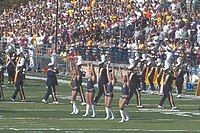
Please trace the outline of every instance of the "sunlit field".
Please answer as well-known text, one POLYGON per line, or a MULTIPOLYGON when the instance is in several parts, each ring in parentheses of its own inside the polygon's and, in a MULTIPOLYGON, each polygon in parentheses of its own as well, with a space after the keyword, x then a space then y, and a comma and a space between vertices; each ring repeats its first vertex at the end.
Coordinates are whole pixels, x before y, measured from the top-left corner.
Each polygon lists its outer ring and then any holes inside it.
MULTIPOLYGON (((165 109, 157 109, 157 106, 161 97, 155 94, 151 95, 150 93, 142 94, 142 101, 144 108, 136 108, 136 104, 135 97, 132 98, 131 103, 126 109, 130 116, 130 120, 128 122, 120 123, 119 124, 120 116, 118 109, 118 100, 120 95, 120 91, 115 87, 115 92, 113 104, 113 108, 115 116, 115 120, 104 120, 105 114, 104 106, 102 97, 96 107, 96 114, 97 114, 95 118, 85 117, 81 116, 84 114, 85 106, 81 105, 81 101, 77 101, 77 105, 80 111, 77 115, 69 115, 72 110, 72 106, 70 103, 70 96, 71 92, 69 87, 67 83, 59 83, 59 86, 57 86, 57 96, 60 104, 52 104, 52 98, 50 97, 47 104, 43 104, 41 101, 46 90, 45 84, 43 80, 26 79, 24 86, 25 92, 27 98, 27 102, 21 102, 19 94, 16 101, 12 102, 10 98, 14 90, 13 85, 4 84, 4 90, 5 98, 0 103, 0 132, 13 132, 17 131, 22 132, 81 132, 142 132, 200 132, 200 128, 199 124, 200 120, 200 113, 198 110, 200 103, 198 98, 194 97, 194 91, 184 91, 185 97, 178 99, 174 95, 175 102, 178 108, 177 110, 171 110, 167 99, 164 104, 165 109)), ((96 95, 98 91, 96 88, 96 95)))

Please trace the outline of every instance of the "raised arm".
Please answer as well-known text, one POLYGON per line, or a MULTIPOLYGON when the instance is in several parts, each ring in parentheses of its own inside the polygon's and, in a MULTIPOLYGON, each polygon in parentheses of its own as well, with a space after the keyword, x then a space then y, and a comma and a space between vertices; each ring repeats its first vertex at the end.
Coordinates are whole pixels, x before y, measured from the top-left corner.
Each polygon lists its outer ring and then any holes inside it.
POLYGON ((112 78, 113 76, 112 84, 114 87, 114 85, 116 81, 115 75, 114 66, 112 68, 112 78))
POLYGON ((91 62, 91 68, 90 66, 92 74, 92 79, 95 84, 96 82, 97 76, 96 75, 93 64, 91 62))
POLYGON ((107 72, 107 77, 109 77, 109 63, 108 63, 106 68, 107 72))

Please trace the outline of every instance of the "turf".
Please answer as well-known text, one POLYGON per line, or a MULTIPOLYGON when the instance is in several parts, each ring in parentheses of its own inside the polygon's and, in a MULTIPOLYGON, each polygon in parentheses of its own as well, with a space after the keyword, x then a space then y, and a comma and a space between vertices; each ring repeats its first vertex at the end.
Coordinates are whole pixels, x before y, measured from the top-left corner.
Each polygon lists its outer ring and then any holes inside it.
MULTIPOLYGON (((115 94, 113 102, 113 108, 115 116, 115 120, 104 120, 105 114, 103 103, 103 96, 96 107, 96 111, 97 115, 96 118, 89 118, 91 117, 83 118, 82 116, 85 112, 84 113, 85 106, 82 106, 78 100, 77 105, 80 111, 78 115, 70 115, 72 108, 69 98, 71 94, 71 90, 69 88, 67 84, 60 83, 57 89, 57 94, 59 102, 59 105, 52 104, 52 98, 50 97, 47 104, 42 104, 41 101, 46 90, 45 86, 44 81, 38 80, 31 80, 27 79, 24 85, 27 102, 21 102, 18 95, 16 102, 12 102, 10 98, 14 90, 13 85, 9 85, 5 84, 4 89, 5 99, 0 102, 0 132, 40 132, 38 133, 49 132, 53 133, 56 132, 101 132, 200 132, 200 128, 199 124, 200 118, 200 112, 198 111, 199 105, 198 99, 194 98, 186 98, 188 97, 177 99, 175 96, 174 99, 176 104, 179 108, 176 110, 171 110, 168 102, 166 99, 164 106, 167 108, 160 110, 162 109, 157 109, 157 105, 161 97, 157 95, 142 94, 142 102, 145 108, 137 109, 136 104, 135 97, 131 100, 131 104, 126 109, 130 116, 130 121, 122 123, 119 123, 120 117, 118 109, 119 90, 115 90, 115 94)), ((184 94, 190 95, 194 95, 194 91, 185 91, 184 94)))

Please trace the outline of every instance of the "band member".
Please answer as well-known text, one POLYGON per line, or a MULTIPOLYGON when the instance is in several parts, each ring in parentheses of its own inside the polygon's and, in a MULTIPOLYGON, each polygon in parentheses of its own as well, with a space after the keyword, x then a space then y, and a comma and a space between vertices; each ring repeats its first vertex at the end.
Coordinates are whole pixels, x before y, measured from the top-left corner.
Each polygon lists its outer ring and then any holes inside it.
POLYGON ((127 114, 124 110, 126 102, 127 102, 127 98, 129 97, 129 84, 128 75, 126 72, 123 76, 121 68, 119 68, 121 75, 122 82, 121 91, 121 95, 119 101, 119 111, 121 116, 121 120, 118 122, 122 122, 130 120, 129 119, 128 115, 127 114))
POLYGON ((114 67, 112 67, 112 70, 109 70, 109 63, 107 66, 107 73, 108 81, 105 91, 105 97, 104 99, 105 103, 105 107, 106 115, 105 119, 110 119, 108 118, 113 119, 114 119, 114 115, 112 110, 111 108, 111 104, 114 96, 113 91, 114 86, 115 82, 114 67), (110 116, 109 114, 111 114, 111 118, 110 116))
POLYGON ((135 94, 137 102, 137 107, 139 108, 143 107, 141 101, 141 96, 139 88, 140 88, 140 75, 138 73, 137 66, 140 65, 138 62, 134 65, 131 65, 128 67, 129 71, 129 77, 128 75, 130 89, 130 93, 128 99, 127 97, 127 102, 126 104, 128 105, 133 95, 134 94, 135 94))
POLYGON ((180 98, 182 93, 183 84, 184 80, 184 75, 186 72, 186 68, 185 67, 181 65, 181 60, 180 56, 177 60, 177 63, 174 69, 174 73, 176 76, 175 84, 178 91, 177 99, 178 98, 180 98))
POLYGON ((94 69, 93 64, 89 64, 88 62, 88 66, 89 70, 88 73, 89 77, 87 81, 87 84, 86 91, 87 89, 86 94, 86 103, 87 101, 86 107, 86 111, 84 115, 83 115, 84 117, 89 115, 89 109, 91 106, 92 110, 93 113, 91 117, 95 117, 96 114, 95 113, 94 100, 93 102, 94 96, 95 91, 94 86, 96 82, 96 75, 94 69))
POLYGON ((149 83, 151 92, 151 94, 154 94, 155 89, 154 82, 154 77, 155 69, 154 65, 149 57, 147 60, 148 61, 147 64, 147 68, 146 73, 148 77, 147 76, 146 84, 149 83))
POLYGON ((81 68, 82 62, 82 57, 80 56, 78 56, 77 66, 78 72, 80 74, 77 74, 81 77, 79 77, 79 81, 80 91, 79 92, 81 100, 82 103, 80 104, 85 105, 86 103, 85 94, 84 93, 82 83, 83 72, 81 68))
POLYGON ((54 63, 52 62, 48 64, 48 68, 49 67, 47 71, 47 78, 46 83, 47 89, 46 93, 43 98, 42 101, 43 103, 47 103, 47 101, 49 97, 49 95, 52 95, 53 102, 54 104, 58 104, 58 101, 56 95, 56 85, 58 85, 58 83, 57 79, 56 74, 58 74, 58 72, 54 67, 54 63))
POLYGON ((9 53, 9 55, 7 55, 7 65, 6 63, 7 68, 8 80, 8 84, 13 83, 14 83, 15 71, 16 63, 18 63, 14 61, 16 61, 15 53, 9 53))
POLYGON ((77 95, 80 90, 79 82, 79 78, 80 76, 76 67, 74 69, 73 67, 72 76, 71 82, 72 94, 72 100, 71 98, 72 106, 72 110, 71 114, 78 114, 79 111, 76 105, 76 101, 77 95))
POLYGON ((140 73, 141 81, 142 92, 145 93, 146 93, 146 85, 145 80, 147 67, 146 62, 146 55, 144 54, 142 54, 141 64, 140 65, 140 71, 141 69, 140 73))
POLYGON ((22 101, 26 101, 25 95, 24 92, 23 85, 25 77, 25 60, 24 56, 22 52, 17 51, 17 59, 16 57, 17 62, 15 72, 15 76, 14 81, 16 89, 11 98, 12 101, 15 101, 16 97, 19 91, 20 93, 21 99, 22 101))
POLYGON ((107 71, 105 67, 104 69, 104 64, 105 58, 104 60, 100 59, 102 60, 99 64, 99 72, 97 78, 98 85, 99 91, 94 101, 95 105, 96 104, 102 95, 103 93, 104 95, 104 91, 106 88, 107 82, 108 84, 107 71))
POLYGON ((163 87, 163 91, 164 95, 162 97, 158 106, 158 108, 162 109, 164 107, 162 106, 166 98, 168 98, 170 104, 172 108, 172 109, 176 109, 177 107, 175 105, 172 94, 172 84, 174 79, 175 81, 176 77, 174 77, 173 73, 170 69, 169 66, 166 66, 164 69, 164 78, 163 87))
POLYGON ((3 68, 4 70, 3 62, 3 58, 0 58, 0 100, 4 99, 3 86, 2 88, 3 80, 3 68))
MULTIPOLYGON (((160 91, 161 87, 161 80, 163 72, 162 64, 162 60, 159 58, 158 58, 156 66, 156 70, 155 70, 157 73, 156 79, 157 81, 157 86, 159 93, 160 91)), ((159 95, 163 95, 160 93, 159 94, 159 95)))

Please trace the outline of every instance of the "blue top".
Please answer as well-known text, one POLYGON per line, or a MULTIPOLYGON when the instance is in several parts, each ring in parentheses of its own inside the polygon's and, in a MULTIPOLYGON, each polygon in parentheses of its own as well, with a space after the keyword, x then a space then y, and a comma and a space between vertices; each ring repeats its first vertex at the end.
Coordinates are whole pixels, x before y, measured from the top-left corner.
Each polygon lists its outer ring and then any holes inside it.
POLYGON ((78 89, 79 85, 79 83, 76 77, 74 80, 73 78, 73 88, 74 88, 78 89))
POLYGON ((111 82, 108 82, 106 89, 106 92, 109 93, 113 93, 113 86, 111 82))
POLYGON ((125 84, 124 83, 121 87, 121 94, 124 95, 129 95, 129 89, 127 85, 125 84))
POLYGON ((91 78, 89 78, 87 82, 87 90, 93 89, 94 88, 94 84, 91 78))
POLYGON ((48 69, 47 74, 47 81, 46 82, 47 86, 53 86, 58 85, 58 84, 55 71, 51 70, 53 69, 48 69))

